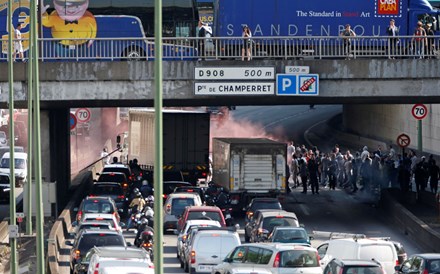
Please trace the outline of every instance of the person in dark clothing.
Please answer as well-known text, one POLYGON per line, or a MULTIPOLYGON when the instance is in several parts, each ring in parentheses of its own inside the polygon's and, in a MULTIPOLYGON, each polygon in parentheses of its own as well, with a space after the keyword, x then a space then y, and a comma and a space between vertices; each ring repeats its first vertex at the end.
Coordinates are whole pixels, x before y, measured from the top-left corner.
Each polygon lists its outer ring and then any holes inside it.
POLYGON ((318 181, 319 175, 318 164, 316 161, 315 156, 313 153, 307 164, 307 166, 309 177, 311 188, 312 194, 319 194, 319 185, 318 181))
POLYGON ((286 178, 285 176, 286 180, 285 183, 286 193, 290 193, 291 191, 290 187, 289 186, 289 181, 288 181, 291 175, 290 173, 290 169, 288 165, 286 163, 286 178))
POLYGON ((307 178, 308 173, 307 169, 307 165, 304 159, 302 157, 299 161, 299 173, 303 187, 303 189, 302 193, 307 193, 307 184, 308 176, 307 178))
POLYGON ((336 174, 338 165, 336 159, 334 152, 331 156, 330 161, 328 164, 328 172, 327 170, 329 181, 329 188, 335 190, 336 184, 336 174))
POLYGON ((359 164, 357 160, 356 159, 352 159, 352 175, 351 180, 352 188, 352 192, 356 192, 358 189, 357 185, 358 173, 359 168, 358 164, 359 164))
POLYGON ((422 190, 422 187, 424 183, 425 177, 425 173, 423 167, 423 162, 419 162, 416 166, 414 173, 414 178, 416 186, 416 189, 418 193, 422 190))
POLYGON ((440 169, 438 165, 436 165, 436 161, 432 159, 429 172, 430 174, 430 188, 431 192, 435 194, 437 193, 439 176, 440 176, 440 169))

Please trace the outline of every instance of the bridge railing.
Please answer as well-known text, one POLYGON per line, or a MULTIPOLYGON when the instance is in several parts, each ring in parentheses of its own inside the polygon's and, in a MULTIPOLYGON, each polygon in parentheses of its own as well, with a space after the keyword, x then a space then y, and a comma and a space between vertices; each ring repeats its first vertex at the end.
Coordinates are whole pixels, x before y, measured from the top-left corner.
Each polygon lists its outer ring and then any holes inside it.
MULTIPOLYGON (((272 58, 289 59, 333 59, 344 58, 348 59, 365 58, 440 58, 440 36, 417 37, 411 36, 388 37, 384 36, 360 36, 347 38, 336 36, 290 36, 286 37, 254 37, 248 40, 241 37, 183 38, 163 38, 163 60, 232 59, 242 59, 249 49, 251 53, 251 59, 268 59, 272 58), (203 42, 204 50, 200 47, 203 42)), ((99 38, 87 40, 81 39, 55 39, 42 38, 38 39, 39 47, 39 59, 43 61, 64 61, 68 60, 79 61, 154 60, 155 47, 153 38, 99 38)), ((7 61, 7 40, 1 40, 1 48, 0 61, 7 61)), ((22 40, 25 50, 25 57, 27 57, 29 41, 22 40)))

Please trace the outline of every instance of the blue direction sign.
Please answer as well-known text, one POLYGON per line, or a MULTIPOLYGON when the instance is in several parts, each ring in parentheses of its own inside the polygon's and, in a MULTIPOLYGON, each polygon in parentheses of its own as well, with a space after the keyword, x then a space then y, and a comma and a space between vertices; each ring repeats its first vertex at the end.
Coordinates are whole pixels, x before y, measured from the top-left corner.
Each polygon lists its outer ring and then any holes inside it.
POLYGON ((317 74, 291 75, 293 74, 277 74, 277 80, 276 78, 277 86, 277 95, 288 96, 308 96, 319 95, 319 75, 317 74))

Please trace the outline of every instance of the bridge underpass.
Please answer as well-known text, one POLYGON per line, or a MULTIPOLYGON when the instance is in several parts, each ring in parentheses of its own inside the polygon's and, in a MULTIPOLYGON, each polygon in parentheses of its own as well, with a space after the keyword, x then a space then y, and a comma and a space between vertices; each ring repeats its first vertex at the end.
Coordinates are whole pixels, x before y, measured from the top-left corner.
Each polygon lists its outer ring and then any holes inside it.
MULTIPOLYGON (((178 61, 164 62, 164 83, 163 102, 164 106, 273 105, 328 104, 389 104, 440 103, 439 93, 440 65, 438 61, 433 59, 425 60, 403 59, 399 60, 375 59, 358 59, 356 60, 254 60, 250 62, 230 61, 182 62, 178 61), (285 66, 310 66, 310 72, 319 74, 319 96, 286 96, 268 95, 242 96, 223 95, 205 96, 195 95, 194 86, 200 80, 195 80, 194 73, 196 67, 212 67, 217 68, 237 66, 253 68, 264 67, 274 67, 275 73, 284 73, 285 66)), ((69 187, 70 175, 69 130, 69 116, 70 108, 83 107, 138 107, 153 106, 154 90, 154 62, 47 62, 40 65, 40 84, 42 115, 43 162, 51 164, 43 166, 43 176, 48 181, 57 182, 58 199, 61 205, 65 204, 63 197, 69 187)), ((27 104, 26 100, 27 88, 27 65, 17 63, 14 67, 14 89, 17 108, 25 108, 27 104)), ((0 63, 0 108, 7 108, 8 94, 8 83, 6 63, 0 63)))

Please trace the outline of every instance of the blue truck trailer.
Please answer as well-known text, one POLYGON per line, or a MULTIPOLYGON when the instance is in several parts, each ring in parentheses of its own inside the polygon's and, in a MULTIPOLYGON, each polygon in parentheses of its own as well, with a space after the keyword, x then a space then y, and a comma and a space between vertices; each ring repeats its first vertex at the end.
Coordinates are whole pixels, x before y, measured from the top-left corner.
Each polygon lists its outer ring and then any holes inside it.
MULTIPOLYGON (((260 47, 260 56, 271 55, 280 57, 282 51, 290 51, 295 55, 306 49, 317 48, 318 43, 328 40, 336 41, 330 47, 341 49, 342 40, 337 38, 344 29, 346 24, 350 24, 352 29, 365 45, 356 49, 360 51, 365 51, 366 55, 373 50, 386 52, 387 46, 386 31, 391 19, 394 19, 400 36, 413 35, 419 20, 424 24, 431 23, 436 35, 440 34, 440 14, 438 9, 434 9, 427 0, 364 0, 360 1, 344 0, 333 1, 319 0, 300 1, 296 0, 240 0, 214 0, 214 36, 219 37, 228 37, 228 39, 219 50, 219 56, 240 56, 241 46, 245 41, 241 38, 243 26, 248 26, 252 33, 253 44, 256 48, 260 47)), ((411 47, 407 42, 403 41, 400 45, 402 54, 407 54, 406 50, 411 47)), ((259 50, 254 50, 257 56, 259 50)))
POLYGON ((239 0, 215 0, 214 6, 215 10, 214 17, 215 21, 214 30, 215 36, 220 37, 242 36, 242 26, 246 25, 250 27, 253 37, 258 36, 338 36, 346 24, 350 24, 352 28, 358 36, 385 36, 390 19, 394 19, 400 30, 399 35, 412 35, 418 21, 433 24, 432 28, 438 33, 440 29, 440 15, 439 10, 433 8, 427 0, 364 0, 360 1, 344 0, 333 1, 319 0, 300 1, 296 0, 239 0))

